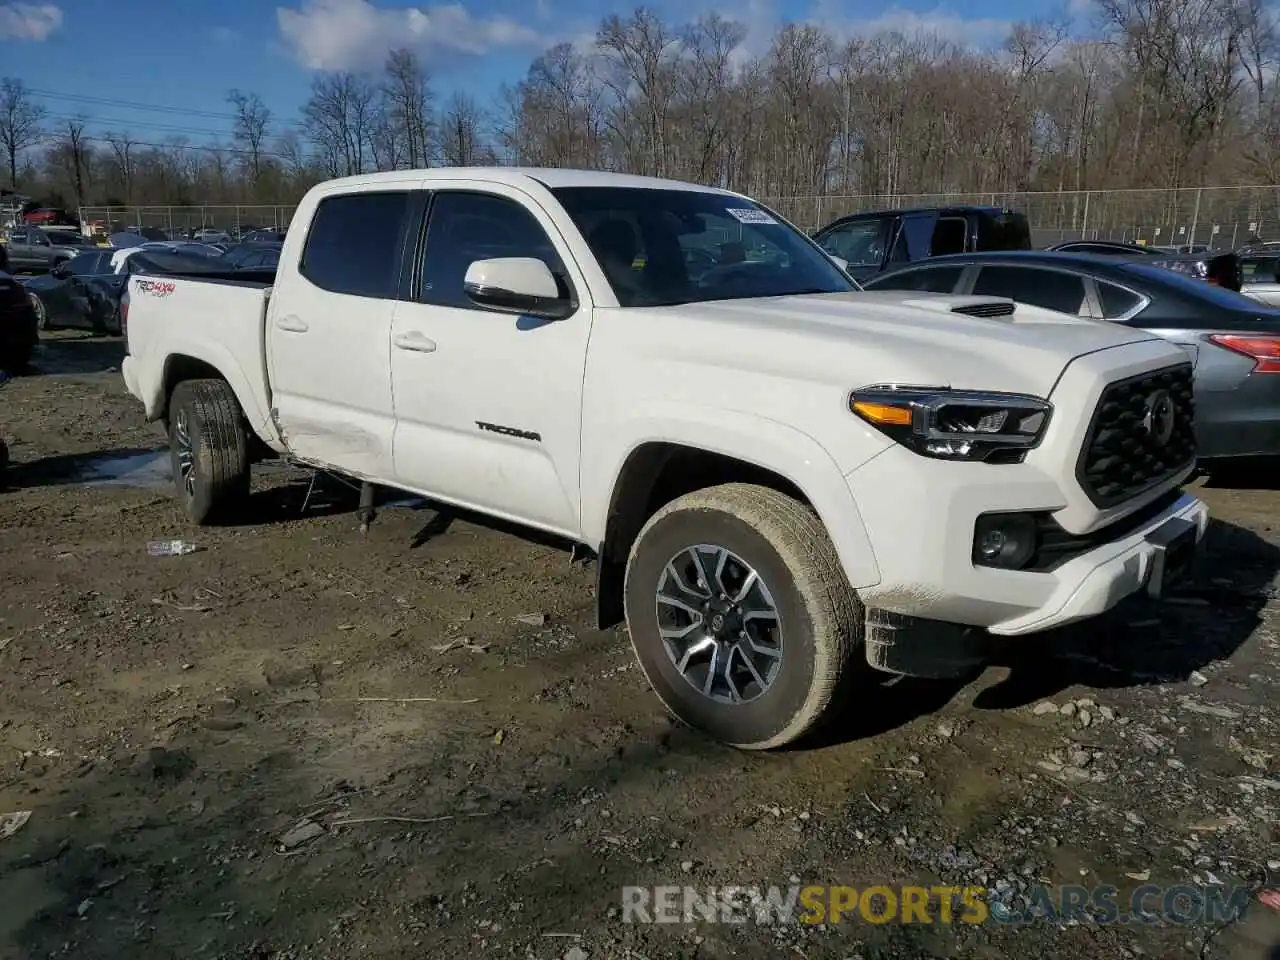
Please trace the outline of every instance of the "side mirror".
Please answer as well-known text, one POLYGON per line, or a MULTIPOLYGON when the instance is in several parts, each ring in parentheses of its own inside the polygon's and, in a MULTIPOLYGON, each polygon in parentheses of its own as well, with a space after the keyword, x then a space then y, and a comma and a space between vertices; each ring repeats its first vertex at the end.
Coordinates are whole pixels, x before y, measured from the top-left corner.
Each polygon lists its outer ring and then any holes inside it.
POLYGON ((480 260, 472 262, 465 273, 464 289, 468 297, 476 304, 499 312, 557 320, 568 316, 575 310, 572 301, 562 296, 555 277, 544 261, 534 258, 515 257, 480 260))
POLYGON ((65 278, 71 275, 68 263, 67 261, 61 261, 54 265, 51 271, 51 275, 57 278, 65 278))
POLYGON ((847 273, 849 266, 849 262, 846 260, 832 254, 828 254, 829 258, 843 271, 847 273))

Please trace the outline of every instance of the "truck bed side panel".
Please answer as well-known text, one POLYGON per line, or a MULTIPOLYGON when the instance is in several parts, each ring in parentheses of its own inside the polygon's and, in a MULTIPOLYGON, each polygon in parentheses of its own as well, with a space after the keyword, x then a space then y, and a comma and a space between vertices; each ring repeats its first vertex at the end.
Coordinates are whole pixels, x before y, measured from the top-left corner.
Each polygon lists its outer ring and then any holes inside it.
POLYGON ((162 276, 143 276, 130 278, 128 328, 129 353, 123 371, 130 391, 143 401, 149 419, 158 419, 165 410, 167 373, 174 365, 196 360, 214 369, 231 384, 252 429, 273 448, 280 449, 270 414, 270 398, 265 366, 264 333, 271 287, 261 284, 162 276))

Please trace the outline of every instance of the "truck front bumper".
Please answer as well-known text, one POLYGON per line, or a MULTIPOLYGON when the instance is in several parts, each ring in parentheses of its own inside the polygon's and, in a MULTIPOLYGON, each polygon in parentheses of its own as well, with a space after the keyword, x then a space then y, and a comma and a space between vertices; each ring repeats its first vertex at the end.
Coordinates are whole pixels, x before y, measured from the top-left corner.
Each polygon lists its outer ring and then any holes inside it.
POLYGON ((1013 636, 1039 632, 1099 615, 1135 592, 1165 588, 1163 543, 1170 531, 1193 529, 1197 546, 1208 528, 1207 506, 1190 494, 1156 491, 1134 506, 1145 510, 1139 523, 1123 519, 1088 533, 1087 545, 1066 555, 1048 569, 1015 570, 976 565, 973 559, 975 525, 979 514, 1020 511, 1053 514, 1066 500, 1052 479, 1030 465, 922 464, 918 456, 904 449, 887 451, 847 476, 850 487, 865 522, 881 574, 880 583, 858 590, 865 606, 911 617, 983 628, 993 634, 1013 636))

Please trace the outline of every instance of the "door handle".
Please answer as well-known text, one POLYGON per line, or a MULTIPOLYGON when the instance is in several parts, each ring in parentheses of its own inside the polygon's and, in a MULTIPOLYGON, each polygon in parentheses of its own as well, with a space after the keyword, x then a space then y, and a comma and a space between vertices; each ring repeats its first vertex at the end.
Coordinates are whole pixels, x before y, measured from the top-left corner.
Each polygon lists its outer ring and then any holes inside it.
POLYGON ((414 332, 396 335, 393 339, 393 344, 399 349, 411 351, 428 353, 433 352, 438 348, 436 343, 419 332, 414 332))
POLYGON ((309 327, 307 323, 297 316, 291 315, 281 317, 276 319, 275 324, 278 329, 289 332, 304 333, 308 331, 309 327))

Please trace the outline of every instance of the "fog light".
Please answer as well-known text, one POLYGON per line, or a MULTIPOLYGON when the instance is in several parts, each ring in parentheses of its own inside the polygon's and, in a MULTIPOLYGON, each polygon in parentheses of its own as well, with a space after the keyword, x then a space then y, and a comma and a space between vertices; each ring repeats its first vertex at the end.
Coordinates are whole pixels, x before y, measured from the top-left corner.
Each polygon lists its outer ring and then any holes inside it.
POLYGON ((975 525, 973 560, 975 565, 1013 569, 1022 568, 1034 558, 1038 544, 1037 525, 1034 517, 1027 513, 998 513, 980 515, 975 525))

